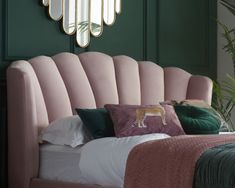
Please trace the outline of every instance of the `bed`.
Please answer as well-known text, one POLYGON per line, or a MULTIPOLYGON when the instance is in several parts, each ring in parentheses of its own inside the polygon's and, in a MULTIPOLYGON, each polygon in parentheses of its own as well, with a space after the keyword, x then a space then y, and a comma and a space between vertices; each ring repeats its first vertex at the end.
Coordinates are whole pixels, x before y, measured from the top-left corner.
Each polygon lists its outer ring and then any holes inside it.
MULTIPOLYGON (((41 170, 50 165, 53 162, 45 163, 44 167, 40 166, 41 155, 51 155, 52 161, 56 161, 57 154, 51 154, 50 152, 65 150, 72 153, 70 161, 73 161, 73 155, 80 155, 80 150, 77 151, 66 148, 52 148, 46 145, 41 147, 38 142, 38 136, 44 128, 48 126, 52 121, 75 115, 75 108, 82 108, 90 109, 103 107, 106 104, 152 105, 157 104, 162 101, 171 100, 200 99, 210 105, 212 96, 212 82, 208 77, 196 75, 192 75, 182 69, 173 67, 163 68, 154 63, 146 61, 138 62, 127 56, 119 56, 111 57, 105 54, 97 52, 86 52, 78 55, 70 53, 61 53, 51 57, 43 56, 39 56, 26 61, 22 60, 14 62, 10 65, 7 72, 8 106, 8 166, 9 188, 88 188, 97 188, 102 186, 88 184, 46 179, 39 175, 41 170)), ((195 167, 195 163, 200 155, 207 149, 222 144, 230 143, 234 141, 234 135, 218 136, 184 136, 171 137, 166 141, 162 140, 158 142, 151 141, 144 143, 130 151, 126 167, 124 188, 158 187, 167 188, 172 186, 165 181, 165 174, 171 175, 171 178, 183 179, 183 174, 187 173, 190 178, 186 183, 177 181, 172 179, 172 183, 179 184, 174 187, 190 187, 193 180, 193 175, 192 171, 195 167), (160 153, 168 153, 170 148, 171 153, 167 156, 169 164, 176 164, 178 160, 189 157, 193 160, 185 160, 183 171, 181 167, 174 166, 180 170, 175 175, 172 169, 166 169, 165 166, 161 166, 167 157, 160 153), (203 143, 209 143, 203 145, 193 152, 191 152, 193 146, 200 146, 203 143), (141 176, 143 180, 136 184, 136 180, 141 176), (191 154, 183 155, 182 150, 191 154), (142 165, 138 163, 144 158, 145 159, 142 165), (163 170, 160 174, 157 172, 159 168, 163 170), (132 168, 137 165, 139 168, 132 168), (182 153, 176 157, 177 153, 182 153), (168 172, 172 170, 172 175, 168 172), (157 176, 152 177, 153 173, 157 176)), ((66 164, 66 166, 74 166, 74 163, 66 164)), ((45 172, 49 171, 45 168, 45 172)))

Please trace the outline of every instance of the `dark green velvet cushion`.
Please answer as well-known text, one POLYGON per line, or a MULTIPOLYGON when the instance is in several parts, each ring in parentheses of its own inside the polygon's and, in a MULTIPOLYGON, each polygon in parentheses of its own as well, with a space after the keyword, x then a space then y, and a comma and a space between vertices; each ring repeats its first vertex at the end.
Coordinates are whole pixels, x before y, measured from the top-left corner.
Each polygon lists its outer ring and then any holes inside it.
POLYGON ((111 137, 115 135, 112 121, 107 110, 103 108, 100 108, 96 109, 76 109, 77 112, 83 122, 83 123, 94 139, 105 137, 111 137))
POLYGON ((183 105, 176 105, 174 107, 183 128, 186 134, 218 134, 219 132, 220 125, 220 121, 213 113, 208 110, 201 108, 193 106, 187 105, 189 106, 183 105))

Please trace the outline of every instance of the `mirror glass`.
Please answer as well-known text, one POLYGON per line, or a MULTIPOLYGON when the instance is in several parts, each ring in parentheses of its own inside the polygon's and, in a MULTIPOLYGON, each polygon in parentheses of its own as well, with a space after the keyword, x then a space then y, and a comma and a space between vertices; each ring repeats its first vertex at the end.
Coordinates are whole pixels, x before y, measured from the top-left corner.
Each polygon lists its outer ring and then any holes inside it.
POLYGON ((44 6, 48 6, 49 4, 49 0, 42 0, 42 2, 44 6))
POLYGON ((64 0, 63 3, 63 28, 65 32, 65 33, 70 35, 74 33, 75 32, 75 28, 76 22, 75 24, 76 12, 76 1, 74 0, 64 0))
POLYGON ((64 32, 69 35, 76 33, 76 38, 77 44, 81 47, 85 47, 89 45, 90 39, 90 34, 96 37, 100 36, 103 31, 103 21, 106 25, 110 25, 114 24, 116 18, 116 14, 121 13, 121 0, 42 0, 42 4, 45 6, 48 6, 49 12, 50 17, 54 20, 59 21, 62 17, 62 23, 64 32))
POLYGON ((119 14, 121 13, 121 0, 116 0, 116 13, 119 14))
POLYGON ((103 17, 105 24, 110 25, 112 25, 114 23, 115 19, 115 0, 103 0, 103 17))
POLYGON ((85 47, 89 44, 90 38, 89 21, 89 14, 90 0, 77 0, 77 10, 80 8, 84 11, 77 11, 77 31, 76 39, 79 46, 84 47, 85 47))
POLYGON ((90 30, 92 34, 92 35, 97 37, 101 35, 103 29, 102 16, 102 0, 90 0, 90 30))
POLYGON ((62 7, 63 5, 62 0, 49 0, 49 14, 52 19, 57 21, 58 20, 62 17, 62 7))

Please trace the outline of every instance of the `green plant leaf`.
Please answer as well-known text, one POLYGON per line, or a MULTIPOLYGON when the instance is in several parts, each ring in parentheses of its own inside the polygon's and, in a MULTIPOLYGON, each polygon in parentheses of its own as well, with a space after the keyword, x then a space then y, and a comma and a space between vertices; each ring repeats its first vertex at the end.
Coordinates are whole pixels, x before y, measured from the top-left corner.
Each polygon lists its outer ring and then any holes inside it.
MULTIPOLYGON (((213 84, 213 96, 212 105, 218 112, 224 120, 226 122, 230 124, 229 129, 230 130, 234 130, 235 128, 232 121, 231 117, 231 113, 235 106, 235 78, 229 74, 225 76, 227 78, 220 83, 214 81, 213 84)), ((234 74, 235 76, 235 38, 234 36, 235 28, 230 28, 218 20, 217 21, 218 25, 219 24, 223 31, 222 36, 226 41, 226 45, 223 46, 223 50, 231 56, 233 64, 233 68, 234 74)), ((231 4, 231 1, 227 0, 220 0, 221 5, 222 5, 230 12, 235 16, 235 2, 231 4)))

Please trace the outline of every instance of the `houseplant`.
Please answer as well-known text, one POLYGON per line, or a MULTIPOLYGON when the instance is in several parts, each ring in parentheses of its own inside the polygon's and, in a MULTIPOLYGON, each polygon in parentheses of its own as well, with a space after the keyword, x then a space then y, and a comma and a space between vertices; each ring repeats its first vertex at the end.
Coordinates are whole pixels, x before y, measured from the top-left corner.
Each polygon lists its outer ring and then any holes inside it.
MULTIPOLYGON (((221 27, 223 31, 222 35, 226 42, 228 42, 224 45, 223 49, 231 56, 233 65, 233 72, 234 74, 232 75, 227 74, 225 80, 221 81, 220 83, 218 82, 214 82, 214 86, 213 90, 214 94, 212 105, 220 114, 226 123, 227 123, 227 127, 229 131, 234 131, 235 129, 234 122, 233 124, 232 117, 232 110, 234 109, 235 103, 235 80, 234 76, 235 76, 235 39, 234 34, 235 28, 230 28, 221 22, 219 20, 218 23, 221 27)), ((220 0, 220 4, 227 8, 235 17, 235 1, 233 0, 220 0)))

